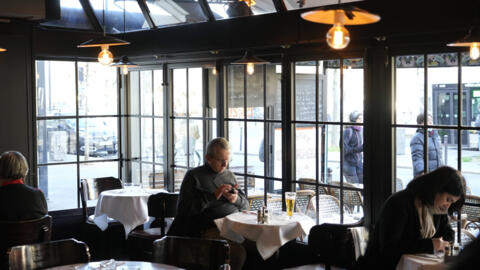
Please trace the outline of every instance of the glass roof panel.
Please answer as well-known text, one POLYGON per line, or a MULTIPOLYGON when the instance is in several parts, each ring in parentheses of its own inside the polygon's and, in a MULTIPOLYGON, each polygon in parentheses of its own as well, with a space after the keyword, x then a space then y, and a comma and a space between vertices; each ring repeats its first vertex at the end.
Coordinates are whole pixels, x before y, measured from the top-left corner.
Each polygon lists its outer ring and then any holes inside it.
POLYGON ((342 1, 336 0, 283 0, 288 11, 289 10, 293 10, 307 8, 319 7, 337 4, 342 3, 342 4, 347 3, 363 1, 364 0, 340 0, 342 1))
POLYGON ((190 23, 205 22, 207 19, 204 14, 197 0, 147 0, 146 2, 155 25, 159 27, 177 24, 190 23))
POLYGON ((276 10, 272 0, 254 0, 255 4, 253 4, 249 7, 246 1, 242 0, 239 1, 235 0, 207 0, 208 4, 214 15, 217 20, 226 19, 245 16, 258 15, 269 13, 273 13, 277 11, 276 10))
POLYGON ((59 20, 48 21, 41 23, 41 25, 58 27, 92 30, 93 28, 84 11, 82 6, 78 0, 61 0, 60 2, 61 12, 61 16, 59 20))
POLYGON ((106 33, 110 34, 141 30, 149 29, 149 26, 139 6, 137 1, 131 0, 89 0, 100 25, 105 25, 106 33), (105 20, 103 20, 103 10, 105 10, 105 20), (125 6, 125 12, 123 11, 125 6), (125 21, 125 27, 123 26, 125 21))

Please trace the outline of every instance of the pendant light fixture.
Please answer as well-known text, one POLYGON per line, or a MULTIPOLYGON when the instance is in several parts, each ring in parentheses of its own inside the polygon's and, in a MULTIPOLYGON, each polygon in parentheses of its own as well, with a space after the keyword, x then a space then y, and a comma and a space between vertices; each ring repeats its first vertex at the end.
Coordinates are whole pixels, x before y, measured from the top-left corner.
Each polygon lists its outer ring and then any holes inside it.
POLYGON ((127 69, 130 67, 134 67, 138 66, 130 61, 127 56, 122 56, 120 60, 117 62, 111 65, 111 66, 118 67, 120 68, 123 75, 127 75, 129 70, 127 69))
MULTIPOLYGON (((117 62, 111 65, 111 66, 118 67, 120 68, 123 75, 128 75, 128 68, 131 67, 136 67, 137 65, 133 63, 129 60, 127 56, 122 56, 120 60, 117 62)), ((123 1, 123 22, 124 34, 126 34, 126 14, 125 1, 123 1)))
POLYGON ((239 64, 246 65, 246 69, 248 74, 251 75, 254 73, 254 65, 257 64, 268 64, 269 62, 253 55, 254 54, 249 51, 246 51, 245 55, 240 59, 239 59, 231 63, 234 64, 239 64))
POLYGON ((0 52, 5 52, 8 50, 2 47, 0 47, 0 52))
POLYGON ((456 41, 457 42, 447 44, 447 46, 458 47, 470 47, 470 59, 475 60, 479 59, 480 55, 480 29, 479 24, 475 26, 471 27, 467 35, 460 40, 456 41))
POLYGON ((103 36, 99 38, 94 38, 87 41, 77 46, 78 48, 97 47, 101 47, 101 51, 98 56, 98 60, 100 64, 106 65, 110 65, 113 61, 113 54, 108 50, 110 46, 129 45, 127 44, 131 44, 127 41, 126 41, 113 37, 106 35, 105 16, 105 0, 103 2, 103 36))
POLYGON ((343 49, 347 47, 350 41, 350 36, 349 32, 345 27, 345 25, 358 25, 375 23, 380 20, 380 16, 358 8, 353 6, 340 7, 340 0, 339 0, 338 5, 327 7, 325 7, 302 13, 301 16, 305 20, 317 23, 328 24, 333 24, 332 28, 327 32, 326 37, 327 44, 334 49, 343 49))

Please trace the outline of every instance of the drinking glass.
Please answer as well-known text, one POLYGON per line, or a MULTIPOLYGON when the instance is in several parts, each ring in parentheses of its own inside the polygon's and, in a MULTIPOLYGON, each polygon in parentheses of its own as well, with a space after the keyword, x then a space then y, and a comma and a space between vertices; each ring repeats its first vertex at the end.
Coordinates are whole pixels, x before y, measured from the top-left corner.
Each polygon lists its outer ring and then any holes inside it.
POLYGON ((139 190, 140 190, 140 186, 139 184, 128 182, 130 183, 124 183, 124 189, 128 192, 135 192, 139 190))
POLYGON ((287 216, 292 217, 295 203, 296 196, 296 192, 286 192, 285 194, 286 202, 287 216))

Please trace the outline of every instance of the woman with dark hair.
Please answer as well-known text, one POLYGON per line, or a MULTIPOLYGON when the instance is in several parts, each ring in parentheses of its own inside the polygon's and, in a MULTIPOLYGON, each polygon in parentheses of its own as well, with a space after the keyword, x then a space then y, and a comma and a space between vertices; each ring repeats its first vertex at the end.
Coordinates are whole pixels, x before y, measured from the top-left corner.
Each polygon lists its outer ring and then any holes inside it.
POLYGON ((443 166, 429 173, 417 177, 410 182, 405 190, 395 193, 388 198, 381 211, 373 232, 371 233, 365 256, 358 261, 358 269, 394 269, 403 254, 428 253, 443 250, 454 238, 454 232, 449 224, 447 215, 459 210, 465 201, 465 180, 459 171, 447 166, 443 166))
MULTIPOLYGON (((363 144, 362 127, 357 125, 352 125, 347 127, 346 127, 343 133, 343 174, 348 182, 353 183, 359 184, 363 184, 363 144)), ((349 118, 350 122, 355 123, 359 123, 363 122, 363 118, 362 114, 358 111, 354 111, 350 113, 349 118)))

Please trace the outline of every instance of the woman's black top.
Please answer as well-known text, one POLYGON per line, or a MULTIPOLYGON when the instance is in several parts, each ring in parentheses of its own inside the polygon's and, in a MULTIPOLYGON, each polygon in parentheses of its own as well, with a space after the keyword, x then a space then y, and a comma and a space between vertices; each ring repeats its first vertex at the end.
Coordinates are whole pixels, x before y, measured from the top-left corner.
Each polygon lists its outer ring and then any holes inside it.
MULTIPOLYGON (((403 190, 390 196, 385 203, 381 211, 380 216, 370 237, 366 252, 365 257, 359 260, 359 269, 395 269, 396 265, 403 254, 428 253, 433 253, 433 244, 431 239, 423 239, 420 234, 420 224, 418 214, 414 204, 414 195, 408 190, 403 190)), ((442 237, 445 241, 450 241, 454 239, 454 232, 449 224, 447 215, 434 215, 434 223, 436 232, 433 238, 442 237)))

